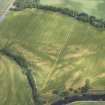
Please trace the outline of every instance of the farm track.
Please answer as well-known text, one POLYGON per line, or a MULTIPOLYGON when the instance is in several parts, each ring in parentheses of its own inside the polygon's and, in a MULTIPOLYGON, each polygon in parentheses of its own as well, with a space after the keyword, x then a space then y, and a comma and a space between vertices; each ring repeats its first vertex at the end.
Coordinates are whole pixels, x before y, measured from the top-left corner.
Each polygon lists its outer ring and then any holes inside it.
POLYGON ((4 10, 0 10, 0 22, 6 17, 9 12, 10 8, 12 7, 14 2, 16 1, 14 0, 12 0, 4 10))

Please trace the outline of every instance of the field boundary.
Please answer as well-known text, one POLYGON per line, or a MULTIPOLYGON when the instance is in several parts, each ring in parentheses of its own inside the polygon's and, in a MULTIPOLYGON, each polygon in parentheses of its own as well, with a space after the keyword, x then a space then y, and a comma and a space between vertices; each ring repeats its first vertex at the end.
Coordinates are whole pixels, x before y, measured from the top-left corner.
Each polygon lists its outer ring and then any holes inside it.
POLYGON ((57 12, 64 15, 71 17, 77 20, 85 23, 89 23, 90 25, 99 29, 105 29, 105 20, 99 19, 98 20, 95 16, 91 16, 86 13, 82 12, 75 11, 71 9, 67 8, 55 7, 56 6, 45 5, 41 5, 41 4, 36 7, 33 5, 29 6, 31 5, 29 5, 21 7, 19 7, 19 4, 18 6, 15 2, 14 5, 15 8, 11 8, 11 10, 16 11, 20 11, 26 8, 34 8, 41 9, 46 11, 57 12))

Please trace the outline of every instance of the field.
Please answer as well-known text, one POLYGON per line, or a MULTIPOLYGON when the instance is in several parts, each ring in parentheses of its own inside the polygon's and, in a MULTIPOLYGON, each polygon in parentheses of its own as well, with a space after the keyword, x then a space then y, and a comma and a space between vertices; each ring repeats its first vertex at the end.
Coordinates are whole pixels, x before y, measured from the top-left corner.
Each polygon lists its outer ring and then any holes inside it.
POLYGON ((4 56, 0 55, 0 85, 1 83, 0 90, 0 104, 3 105, 19 105, 17 104, 22 105, 32 105, 31 96, 31 91, 28 85, 27 81, 25 77, 21 72, 21 68, 17 66, 14 62, 9 60, 9 59, 4 56))
MULTIPOLYGON (((48 104, 56 99, 60 98, 52 94, 52 90, 56 89, 57 90, 69 90, 70 88, 77 89, 84 86, 86 80, 88 79, 90 82, 91 88, 94 89, 104 90, 105 88, 105 45, 105 30, 97 29, 93 27, 86 23, 79 22, 72 18, 56 13, 41 10, 31 9, 24 9, 26 10, 16 12, 12 10, 10 13, 2 23, 0 23, 0 47, 9 47, 12 51, 22 55, 29 61, 30 61, 33 69, 33 76, 36 81, 39 92, 48 102, 48 104)), ((31 92, 30 88, 27 82, 27 80, 20 67, 14 62, 7 57, 0 54, 0 85, 1 83, 0 92, 0 104, 5 105, 32 105, 31 92)), ((77 103, 77 105, 99 105, 98 103, 81 104, 77 103)), ((103 105, 104 103, 100 105, 103 105)))
POLYGON ((62 7, 64 7, 79 11, 80 12, 85 12, 91 15, 93 15, 99 18, 105 18, 104 11, 105 0, 83 0, 85 1, 81 0, 54 0, 56 1, 48 0, 40 0, 40 3, 46 5, 51 5, 59 7, 57 6, 62 7))

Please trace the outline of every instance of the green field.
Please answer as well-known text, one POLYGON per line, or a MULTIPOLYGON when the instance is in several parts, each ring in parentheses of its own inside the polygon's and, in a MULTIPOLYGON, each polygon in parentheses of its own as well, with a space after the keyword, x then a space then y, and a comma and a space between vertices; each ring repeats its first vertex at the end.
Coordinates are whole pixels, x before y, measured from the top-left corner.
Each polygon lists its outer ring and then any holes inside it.
POLYGON ((104 10, 105 6, 104 8, 105 2, 105 0, 53 0, 55 1, 49 0, 40 0, 40 3, 46 5, 51 5, 59 7, 57 6, 62 7, 64 7, 79 11, 80 12, 85 12, 91 15, 93 15, 99 18, 104 18, 105 20, 104 10))
MULTIPOLYGON (((7 47, 11 49, 12 51, 22 55, 30 62, 33 69, 33 76, 36 81, 39 93, 44 99, 48 101, 47 105, 52 102, 60 98, 57 96, 52 94, 52 90, 56 89, 57 90, 67 90, 70 88, 77 89, 84 86, 86 80, 88 79, 90 82, 91 88, 96 89, 100 89, 104 90, 105 88, 105 34, 105 30, 97 29, 93 27, 87 23, 83 23, 76 20, 72 18, 56 13, 41 10, 31 9, 24 9, 26 10, 15 12, 17 11, 11 11, 3 22, 0 23, 0 48, 7 47)), ((0 90, 0 104, 3 105, 32 105, 31 92, 30 88, 27 82, 27 80, 21 69, 15 62, 11 60, 7 57, 0 54, 0 85, 1 83, 0 90)), ((72 104, 73 105, 100 105, 100 103, 86 103, 80 104, 82 103, 72 104)), ((105 105, 105 103, 101 103, 101 105, 105 105)))

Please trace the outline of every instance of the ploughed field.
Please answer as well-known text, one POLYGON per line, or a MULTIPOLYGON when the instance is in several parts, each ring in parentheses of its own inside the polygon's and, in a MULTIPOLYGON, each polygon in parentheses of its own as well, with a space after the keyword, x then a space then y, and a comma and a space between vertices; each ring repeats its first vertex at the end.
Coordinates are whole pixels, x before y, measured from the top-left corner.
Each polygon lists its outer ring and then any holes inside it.
MULTIPOLYGON (((105 51, 105 31, 103 30, 97 29, 93 27, 86 23, 79 22, 72 18, 62 15, 58 13, 54 13, 46 11, 33 9, 24 9, 26 10, 16 12, 12 11, 10 13, 2 23, 0 23, 0 47, 6 47, 19 54, 23 56, 30 62, 33 69, 33 75, 37 85, 38 90, 41 96, 47 101, 47 105, 52 102, 60 98, 52 93, 53 90, 69 90, 70 88, 77 89, 84 86, 86 80, 89 79, 90 83, 92 89, 103 90, 105 89, 105 51)), ((0 102, 3 105, 32 105, 31 91, 27 82, 27 80, 20 67, 14 62, 6 56, 1 55, 0 64, 0 84, 2 84, 0 90, 0 94, 2 94, 0 97, 0 102)), ((85 105, 93 105, 91 103, 85 105)), ((83 105, 81 104, 77 103, 79 105, 83 105)))

